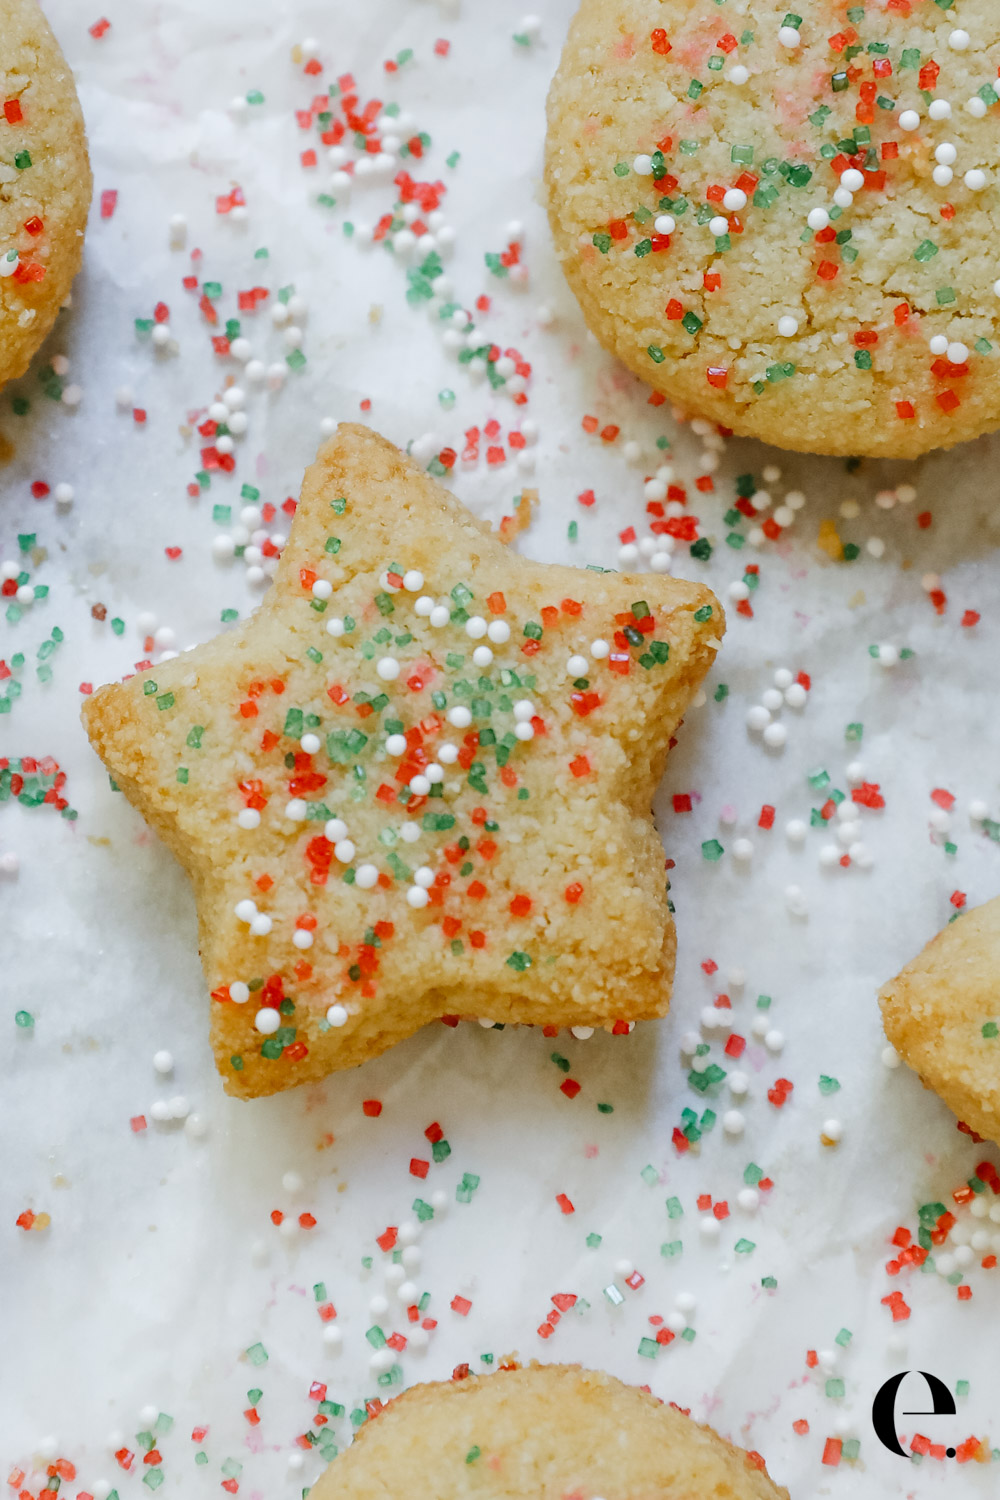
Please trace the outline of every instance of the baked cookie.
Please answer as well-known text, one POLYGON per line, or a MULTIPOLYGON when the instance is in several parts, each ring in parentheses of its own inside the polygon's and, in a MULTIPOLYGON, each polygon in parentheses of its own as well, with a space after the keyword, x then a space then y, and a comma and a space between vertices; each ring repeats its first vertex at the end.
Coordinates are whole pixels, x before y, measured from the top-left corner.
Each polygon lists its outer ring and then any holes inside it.
POLYGON ((546 176, 551 225, 562 267, 594 334, 638 375, 685 407, 739 433, 805 452, 912 457, 1000 426, 1000 200, 996 164, 1000 150, 1000 7, 992 0, 962 0, 961 7, 907 0, 850 7, 841 0, 797 0, 791 9, 776 0, 582 0, 549 96, 546 176))
POLYGON ((887 1038, 928 1087, 936 1092, 964 1123, 981 1136, 1000 1141, 1000 897, 961 915, 929 942, 922 952, 882 989, 879 996, 887 1038))
POLYGON ((381 1500, 404 1495, 410 1500, 586 1500, 709 1500, 788 1500, 787 1491, 771 1482, 760 1455, 747 1453, 667 1404, 610 1376, 572 1366, 534 1365, 451 1382, 416 1386, 394 1400, 359 1431, 350 1448, 333 1462, 310 1492, 313 1500, 381 1500))
POLYGON ((228 635, 94 695, 82 710, 88 733, 115 780, 186 865, 196 885, 202 958, 212 998, 212 1042, 228 1091, 247 1097, 270 1093, 364 1061, 441 1015, 567 1026, 621 1026, 668 1010, 675 948, 662 849, 648 810, 675 727, 718 649, 725 622, 708 589, 688 582, 536 564, 513 554, 417 465, 365 427, 342 426, 311 467, 273 587, 252 618, 228 635))
POLYGON ((53 324, 79 268, 92 187, 84 123, 71 72, 45 18, 34 0, 0 0, 0 36, 2 40, 0 116, 0 384, 21 375, 53 324))

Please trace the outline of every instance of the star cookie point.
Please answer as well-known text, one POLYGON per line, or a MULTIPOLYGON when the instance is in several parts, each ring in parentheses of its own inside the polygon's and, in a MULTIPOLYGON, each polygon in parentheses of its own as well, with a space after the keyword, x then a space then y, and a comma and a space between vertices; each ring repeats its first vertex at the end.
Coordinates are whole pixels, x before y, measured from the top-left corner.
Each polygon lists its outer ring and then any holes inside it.
POLYGON ((196 885, 202 958, 212 999, 212 1043, 227 1089, 251 1098, 362 1062, 442 1015, 542 1024, 619 1026, 667 1011, 675 953, 661 846, 648 812, 672 734, 713 658, 725 625, 717 600, 699 584, 534 563, 515 555, 405 455, 366 428, 344 425, 310 467, 274 585, 257 612, 233 632, 94 696, 83 710, 88 733, 115 780, 186 865, 196 885))
POLYGON ((1000 897, 956 916, 895 978, 883 986, 879 996, 886 1037, 927 1087, 938 1094, 964 1125, 981 1136, 1000 1142, 1000 1051, 1000 1007, 996 992, 996 977, 1000 956, 1000 897))

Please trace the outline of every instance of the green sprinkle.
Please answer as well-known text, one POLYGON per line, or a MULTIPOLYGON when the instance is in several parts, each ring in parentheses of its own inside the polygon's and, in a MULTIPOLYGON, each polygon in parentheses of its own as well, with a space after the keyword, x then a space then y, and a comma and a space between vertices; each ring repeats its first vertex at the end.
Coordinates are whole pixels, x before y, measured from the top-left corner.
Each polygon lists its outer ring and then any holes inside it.
POLYGON ((913 258, 919 262, 923 263, 928 261, 938 254, 939 247, 930 240, 925 238, 918 246, 914 252, 913 258))
POLYGON ((659 346, 651 345, 647 349, 647 354, 654 363, 659 364, 663 363, 665 356, 664 351, 659 346))
POLYGON ((834 1077, 821 1074, 819 1078, 819 1088, 822 1095, 827 1096, 840 1090, 841 1086, 839 1080, 834 1077))
POLYGON ((740 1238, 736 1243, 734 1247, 735 1254, 749 1254, 756 1248, 755 1243, 745 1238, 740 1238))
POLYGON ((20 171, 32 166, 32 159, 30 154, 26 149, 16 153, 14 159, 15 167, 20 171))
POLYGON ((843 1397, 845 1393, 845 1383, 843 1378, 829 1378, 825 1383, 825 1393, 828 1398, 835 1399, 839 1399, 843 1397))
POLYGON ((267 1363, 269 1357, 265 1347, 260 1341, 246 1349, 245 1353, 251 1364, 255 1366, 260 1366, 267 1363))
POLYGON ((29 1030, 33 1029, 35 1023, 32 1014, 24 1010, 20 1010, 15 1013, 15 1023, 18 1028, 25 1030, 29 1030))
POLYGON ((982 1036, 986 1039, 992 1039, 997 1037, 1000 1033, 997 1023, 992 1021, 984 1024, 982 1028, 982 1036))
POLYGON ((702 842, 701 848, 703 858, 710 862, 715 862, 719 860, 724 853, 724 849, 720 842, 715 839, 702 842))
POLYGON ((637 1351, 640 1356, 651 1359, 656 1357, 659 1351, 659 1346, 655 1340, 647 1337, 641 1337, 637 1351))
POLYGON ((602 1242, 602 1235, 592 1232, 586 1236, 586 1243, 589 1248, 595 1249, 599 1247, 602 1242))

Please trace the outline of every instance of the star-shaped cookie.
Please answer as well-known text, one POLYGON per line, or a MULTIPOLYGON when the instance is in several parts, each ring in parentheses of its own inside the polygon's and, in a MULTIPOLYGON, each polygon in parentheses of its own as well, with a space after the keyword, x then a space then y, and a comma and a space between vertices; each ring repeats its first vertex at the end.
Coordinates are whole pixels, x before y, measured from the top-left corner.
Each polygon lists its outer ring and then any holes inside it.
POLYGON ((528 562, 510 551, 415 463, 366 428, 344 425, 310 467, 274 584, 262 605, 241 628, 91 697, 83 711, 89 736, 117 783, 180 858, 195 881, 203 965, 212 997, 212 1046, 228 1092, 247 1097, 268 1094, 365 1061, 437 1017, 471 1016, 506 1023, 609 1027, 667 1012, 676 949, 661 847, 649 811, 674 728, 712 661, 725 627, 721 607, 707 588, 661 576, 635 577, 528 562))
POLYGON ((879 996, 886 1036, 927 1087, 937 1093, 962 1121, 979 1135, 1000 1141, 1000 897, 961 915, 930 941, 917 957, 882 989, 879 996))

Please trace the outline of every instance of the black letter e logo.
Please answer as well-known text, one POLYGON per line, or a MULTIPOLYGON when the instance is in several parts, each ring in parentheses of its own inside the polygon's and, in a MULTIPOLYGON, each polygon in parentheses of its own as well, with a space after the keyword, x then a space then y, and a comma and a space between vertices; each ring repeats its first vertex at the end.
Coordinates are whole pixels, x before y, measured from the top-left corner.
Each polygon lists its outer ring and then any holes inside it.
MULTIPOLYGON (((903 1415, 955 1415, 956 1407, 952 1394, 944 1383, 933 1374, 923 1371, 916 1372, 904 1371, 891 1377, 880 1387, 874 1399, 872 1409, 872 1422, 876 1435, 887 1450, 904 1458, 909 1456, 900 1445, 896 1429, 896 1400, 900 1385, 912 1373, 919 1373, 926 1383, 932 1398, 932 1408, 928 1411, 908 1411, 903 1415)), ((947 1457, 954 1457, 954 1448, 947 1448, 947 1457)))

